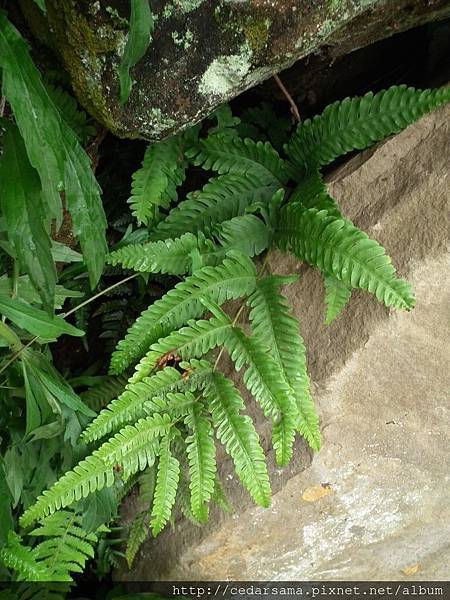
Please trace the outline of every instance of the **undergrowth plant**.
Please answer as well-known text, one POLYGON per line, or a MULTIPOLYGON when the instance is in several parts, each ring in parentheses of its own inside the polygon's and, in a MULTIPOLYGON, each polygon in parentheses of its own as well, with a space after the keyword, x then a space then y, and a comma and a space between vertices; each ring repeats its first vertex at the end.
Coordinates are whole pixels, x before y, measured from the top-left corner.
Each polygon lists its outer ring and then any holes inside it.
MULTIPOLYGON (((322 114, 299 124, 291 134, 288 120, 278 119, 268 104, 245 111, 239 120, 226 105, 215 112, 213 125, 199 126, 147 147, 141 166, 133 175, 129 208, 136 224, 111 233, 110 252, 106 254, 105 217, 92 163, 87 151, 96 135, 69 96, 42 80, 19 33, 0 12, 0 65, 3 77, 2 92, 12 112, 2 123, 1 190, 1 257, 4 274, 0 280, 2 403, 2 427, 9 431, 0 466, 0 517, 6 515, 0 561, 17 580, 67 582, 98 552, 97 573, 103 573, 119 557, 122 534, 114 542, 106 526, 116 521, 118 502, 137 485, 139 508, 130 529, 124 556, 130 566, 147 534, 158 535, 175 516, 175 506, 194 522, 205 523, 211 502, 227 508, 217 469, 217 444, 230 456, 237 477, 257 505, 268 507, 271 493, 265 451, 242 394, 244 387, 271 425, 271 445, 279 468, 291 461, 297 434, 316 452, 320 447, 319 422, 310 393, 304 342, 283 289, 298 279, 273 272, 272 249, 287 252, 323 273, 327 324, 339 316, 354 289, 366 290, 388 307, 411 310, 415 300, 408 283, 399 278, 385 250, 344 216, 323 181, 322 169, 344 154, 363 149, 398 132, 423 115, 450 100, 449 88, 419 91, 404 85, 331 104, 322 114), (96 343, 113 342, 123 329, 127 330, 112 352, 108 376, 94 368, 64 377, 52 364, 51 344, 62 335, 80 337, 89 351, 89 322, 97 317, 96 343), (83 254, 54 239, 68 213, 83 254), (178 199, 193 167, 211 174, 205 186, 178 199), (37 475, 33 485, 17 478, 13 471, 25 462, 37 475), (148 304, 135 321, 132 317, 144 300, 148 304), (54 311, 67 303, 72 307, 64 313, 54 311), (75 325, 66 318, 76 315, 75 325), (97 292, 89 299, 89 287, 97 292)), ((121 66, 120 83, 124 102, 130 90, 129 69, 144 51, 137 46, 121 66)))

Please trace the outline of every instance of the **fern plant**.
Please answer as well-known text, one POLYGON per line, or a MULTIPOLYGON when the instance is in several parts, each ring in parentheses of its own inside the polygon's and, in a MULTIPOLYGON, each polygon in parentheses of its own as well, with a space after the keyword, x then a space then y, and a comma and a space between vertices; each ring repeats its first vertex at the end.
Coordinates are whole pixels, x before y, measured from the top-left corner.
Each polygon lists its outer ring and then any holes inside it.
MULTIPOLYGON (((425 113, 450 100, 449 88, 420 91, 401 85, 379 93, 335 103, 314 119, 301 123, 288 141, 283 159, 269 142, 240 138, 233 126, 215 128, 204 138, 189 134, 149 147, 141 169, 134 177, 131 206, 139 222, 147 224, 149 241, 124 246, 110 253, 107 262, 140 272, 179 275, 183 279, 141 314, 112 353, 110 376, 127 378, 126 386, 83 431, 82 440, 97 447, 72 470, 66 473, 24 512, 20 521, 23 528, 66 509, 81 499, 113 485, 117 479, 131 482, 140 471, 142 506, 133 524, 126 556, 130 565, 148 530, 157 535, 169 521, 186 471, 188 475, 191 517, 204 523, 217 486, 216 439, 231 457, 237 476, 256 504, 267 508, 270 502, 270 484, 263 448, 253 421, 246 413, 241 386, 246 388, 272 426, 272 445, 279 467, 290 462, 297 432, 316 452, 321 447, 318 419, 310 393, 304 344, 282 288, 297 279, 274 274, 268 269, 267 252, 274 248, 291 253, 324 274, 327 323, 334 320, 346 304, 354 287, 369 292, 388 307, 411 310, 415 302, 409 284, 399 278, 381 246, 343 217, 335 200, 329 196, 319 169, 344 153, 363 148, 400 130, 425 113), (201 189, 172 207, 186 161, 218 174, 201 189), (235 366, 235 376, 227 378, 221 368, 225 352, 235 366)), ((116 389, 116 379, 104 386, 106 396, 116 389)))

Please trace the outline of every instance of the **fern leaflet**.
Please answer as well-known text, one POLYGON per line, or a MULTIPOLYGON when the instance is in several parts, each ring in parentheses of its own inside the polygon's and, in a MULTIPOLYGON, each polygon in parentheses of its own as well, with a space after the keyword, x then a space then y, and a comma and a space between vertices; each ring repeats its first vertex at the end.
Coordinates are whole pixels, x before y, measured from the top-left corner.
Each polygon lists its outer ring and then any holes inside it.
POLYGON ((324 276, 325 292, 325 299, 326 311, 325 324, 329 324, 338 316, 350 299, 352 289, 337 278, 326 275, 324 276))
POLYGON ((218 372, 214 372, 210 382, 205 390, 205 394, 212 417, 217 436, 233 460, 236 472, 242 484, 248 491, 256 504, 265 507, 270 505, 270 485, 263 451, 259 443, 258 435, 250 417, 239 414, 244 407, 244 403, 238 391, 231 381, 218 372))
POLYGON ((172 332, 168 337, 162 338, 156 343, 151 346, 149 351, 136 367, 136 370, 129 382, 134 383, 140 381, 156 368, 159 360, 168 353, 186 360, 194 358, 199 358, 215 347, 223 345, 229 334, 232 327, 231 320, 225 315, 221 318, 212 317, 208 320, 189 321, 187 327, 183 327, 177 331, 172 332))
POLYGON ((150 523, 153 535, 155 536, 160 533, 170 518, 175 500, 180 473, 180 462, 171 454, 170 445, 172 437, 168 434, 160 443, 158 468, 152 509, 150 523))
MULTIPOLYGON (((191 503, 191 507, 194 518, 200 522, 205 522, 208 517, 208 511, 207 504, 213 494, 214 488, 216 468, 215 453, 215 445, 212 436, 212 432, 210 424, 208 420, 203 414, 203 407, 201 403, 197 402, 192 405, 184 421, 191 434, 186 440, 190 475, 191 503)), ((195 402, 195 399, 191 393, 192 401, 195 402)))
POLYGON ((273 433, 273 444, 276 452, 277 464, 286 466, 292 455, 293 433, 296 428, 305 438, 313 449, 318 450, 320 446, 320 435, 318 425, 318 420, 309 391, 309 379, 306 366, 306 356, 304 342, 299 333, 299 325, 294 316, 290 314, 285 297, 279 291, 279 287, 293 282, 297 277, 270 276, 258 281, 257 288, 249 299, 249 303, 251 307, 250 318, 254 335, 264 343, 271 351, 272 355, 283 373, 294 402, 293 416, 289 413, 283 416, 279 422, 275 422, 273 433))
POLYGON ((200 256, 203 264, 215 265, 223 261, 227 253, 233 250, 241 252, 250 257, 259 254, 269 246, 269 231, 265 224, 255 216, 249 214, 236 217, 221 224, 213 230, 214 240, 205 238, 202 232, 197 235, 190 233, 185 233, 179 238, 140 244, 132 244, 121 248, 111 253, 107 258, 107 262, 113 265, 121 264, 123 267, 137 271, 153 273, 168 273, 176 275, 184 274, 192 269, 194 252, 200 256))

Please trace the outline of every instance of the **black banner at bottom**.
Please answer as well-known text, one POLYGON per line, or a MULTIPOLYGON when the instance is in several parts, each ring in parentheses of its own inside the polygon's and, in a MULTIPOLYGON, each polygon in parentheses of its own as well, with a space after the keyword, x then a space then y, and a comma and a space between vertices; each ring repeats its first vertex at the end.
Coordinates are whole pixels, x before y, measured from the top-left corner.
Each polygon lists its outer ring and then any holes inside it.
POLYGON ((61 583, 0 583, 0 600, 132 600, 183 600, 187 599, 196 600, 253 600, 288 599, 292 600, 309 599, 365 599, 369 600, 397 598, 437 599, 450 600, 450 581, 321 581, 317 582, 283 581, 173 581, 143 582, 135 581, 111 583, 93 582, 79 586, 61 583))

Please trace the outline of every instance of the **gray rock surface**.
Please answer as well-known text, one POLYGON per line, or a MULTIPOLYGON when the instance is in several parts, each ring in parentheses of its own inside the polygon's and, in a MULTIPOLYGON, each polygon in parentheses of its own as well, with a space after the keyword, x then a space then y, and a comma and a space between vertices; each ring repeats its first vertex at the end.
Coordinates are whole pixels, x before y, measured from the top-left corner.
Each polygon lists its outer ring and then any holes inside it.
POLYGON ((96 118, 117 135, 124 137, 143 137, 151 140, 160 139, 197 122, 207 115, 217 106, 324 46, 334 48, 328 55, 335 57, 417 25, 450 16, 449 0, 316 0, 310 2, 291 0, 189 0, 150 1, 156 20, 152 41, 145 56, 132 70, 132 77, 135 81, 130 99, 123 108, 118 101, 118 66, 127 40, 129 9, 129 0, 80 1, 76 0, 46 0, 49 28, 32 0, 19 0, 30 26, 39 37, 58 51, 71 77, 73 86, 79 100, 96 118))
MULTIPOLYGON (((230 474, 227 480, 227 492, 235 509, 232 515, 213 514, 209 525, 201 529, 181 520, 175 532, 167 530, 158 539, 146 541, 133 570, 116 573, 119 580, 188 579, 192 580, 311 579, 446 579, 450 560, 449 447, 448 365, 450 356, 448 337, 449 287, 447 244, 449 225, 449 106, 428 116, 369 153, 353 159, 331 177, 330 187, 348 217, 385 245, 401 275, 411 280, 418 299, 413 313, 387 311, 367 294, 355 294, 345 311, 330 327, 323 326, 322 283, 317 273, 280 254, 271 256, 271 267, 278 272, 300 272, 301 281, 286 289, 298 317, 307 348, 314 393, 320 415, 324 448, 312 457, 300 442, 290 468, 280 471, 269 463, 274 493, 272 508, 265 510, 252 506, 230 474)), ((227 473, 227 463, 222 464, 223 473, 227 473)))

